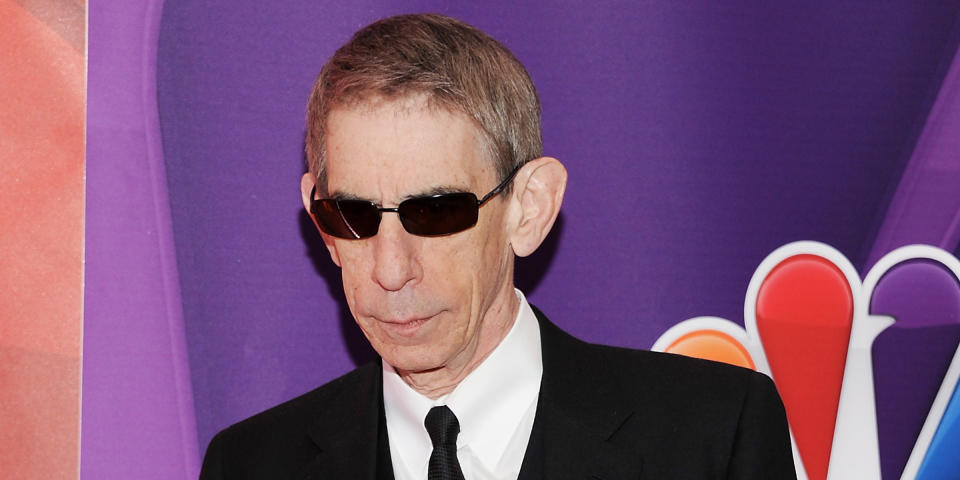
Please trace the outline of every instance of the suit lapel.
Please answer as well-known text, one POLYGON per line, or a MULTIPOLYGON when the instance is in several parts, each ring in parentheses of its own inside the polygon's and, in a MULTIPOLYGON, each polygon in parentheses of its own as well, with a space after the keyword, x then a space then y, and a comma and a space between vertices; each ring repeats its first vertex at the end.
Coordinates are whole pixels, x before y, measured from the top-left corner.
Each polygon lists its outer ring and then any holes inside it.
POLYGON ((304 468, 300 479, 323 479, 346 478, 362 480, 376 480, 378 457, 378 436, 379 424, 382 413, 382 371, 379 361, 361 368, 358 375, 344 382, 338 392, 323 404, 323 410, 317 412, 308 431, 309 437, 318 448, 318 455, 304 468))
MULTIPOLYGON (((608 373, 612 367, 606 364, 590 346, 570 336, 548 321, 538 309, 534 308, 540 323, 544 371, 534 429, 542 428, 542 470, 545 478, 551 480, 582 479, 621 480, 641 478, 642 458, 631 446, 640 434, 631 402, 622 397, 617 377, 608 373)), ((377 480, 377 463, 384 464, 384 458, 378 458, 378 442, 387 445, 386 438, 379 438, 382 418, 382 371, 379 361, 360 368, 357 375, 342 380, 342 385, 318 409, 309 428, 309 437, 318 449, 317 456, 302 469, 301 479, 348 478, 362 480, 377 480)), ((380 471, 380 478, 392 478, 392 469, 388 472, 380 471)))
POLYGON ((540 321, 544 371, 541 386, 541 394, 536 421, 543 429, 544 479, 594 479, 613 480, 641 478, 642 458, 635 448, 633 441, 640 433, 636 427, 632 402, 623 398, 617 377, 608 373, 615 367, 605 363, 598 350, 570 336, 548 321, 539 310, 534 309, 540 321))

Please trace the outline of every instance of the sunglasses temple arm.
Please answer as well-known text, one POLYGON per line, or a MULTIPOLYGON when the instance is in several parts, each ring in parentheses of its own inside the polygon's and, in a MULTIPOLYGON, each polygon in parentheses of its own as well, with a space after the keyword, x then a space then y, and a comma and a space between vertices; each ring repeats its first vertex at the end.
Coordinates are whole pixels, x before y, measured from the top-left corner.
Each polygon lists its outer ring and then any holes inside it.
POLYGON ((478 201, 478 206, 481 206, 489 200, 503 191, 512 180, 516 174, 523 166, 523 164, 513 169, 510 173, 500 184, 478 201))

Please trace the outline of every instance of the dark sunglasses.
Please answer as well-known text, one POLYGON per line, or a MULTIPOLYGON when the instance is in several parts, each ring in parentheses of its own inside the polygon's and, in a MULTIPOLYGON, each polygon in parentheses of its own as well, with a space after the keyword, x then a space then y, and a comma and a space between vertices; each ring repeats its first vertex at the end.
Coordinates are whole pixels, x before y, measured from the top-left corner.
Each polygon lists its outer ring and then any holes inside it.
POLYGON ((441 194, 411 198, 403 201, 397 207, 391 208, 381 207, 369 201, 346 199, 315 199, 316 185, 311 192, 311 203, 310 210, 322 231, 335 237, 350 239, 359 239, 371 237, 377 234, 382 212, 392 212, 397 213, 404 229, 411 234, 421 236, 440 236, 456 233, 473 227, 478 219, 479 208, 492 198, 505 189, 522 165, 513 170, 498 186, 478 200, 475 194, 467 192, 441 194))

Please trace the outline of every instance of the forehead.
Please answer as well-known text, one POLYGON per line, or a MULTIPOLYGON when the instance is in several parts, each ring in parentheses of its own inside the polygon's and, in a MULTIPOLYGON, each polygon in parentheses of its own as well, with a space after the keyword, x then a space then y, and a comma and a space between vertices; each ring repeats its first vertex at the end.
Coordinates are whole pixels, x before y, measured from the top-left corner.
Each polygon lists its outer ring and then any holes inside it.
POLYGON ((488 183, 495 175, 492 162, 485 155, 480 131, 465 114, 430 106, 421 97, 397 100, 380 100, 333 109, 328 117, 326 141, 326 167, 328 190, 331 195, 356 196, 372 200, 392 200, 439 190, 472 190, 476 186, 488 183))

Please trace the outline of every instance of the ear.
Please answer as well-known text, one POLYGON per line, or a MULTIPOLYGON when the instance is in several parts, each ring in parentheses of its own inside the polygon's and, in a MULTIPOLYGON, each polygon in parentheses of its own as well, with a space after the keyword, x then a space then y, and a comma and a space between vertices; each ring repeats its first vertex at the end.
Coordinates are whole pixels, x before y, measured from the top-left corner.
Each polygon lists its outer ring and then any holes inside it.
POLYGON ((557 159, 549 157, 541 157, 527 163, 515 179, 512 197, 519 205, 521 213, 518 223, 514 224, 510 237, 512 247, 516 255, 522 257, 530 255, 540 246, 552 227, 559 213, 567 181, 567 170, 557 159))
POLYGON ((311 173, 307 172, 301 177, 301 189, 303 205, 309 216, 317 228, 330 254, 333 261, 338 267, 341 265, 339 256, 337 252, 335 241, 332 237, 324 233, 320 230, 316 220, 310 211, 310 205, 312 200, 311 196, 315 187, 316 183, 315 179, 311 173))

